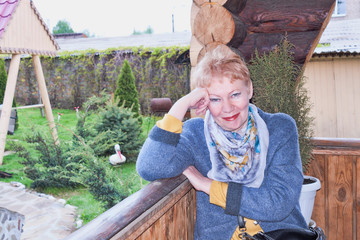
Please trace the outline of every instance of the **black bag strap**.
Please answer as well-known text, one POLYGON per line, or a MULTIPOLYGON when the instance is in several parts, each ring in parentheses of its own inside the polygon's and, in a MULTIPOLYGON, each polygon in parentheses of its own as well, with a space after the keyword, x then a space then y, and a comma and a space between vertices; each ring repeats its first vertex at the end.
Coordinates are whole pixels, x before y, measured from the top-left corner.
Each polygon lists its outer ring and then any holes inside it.
POLYGON ((249 235, 246 231, 246 222, 243 216, 238 215, 237 218, 238 223, 240 231, 239 238, 242 240, 272 240, 276 239, 287 240, 285 239, 293 240, 297 239, 306 240, 326 240, 326 237, 323 231, 320 227, 305 229, 283 229, 277 230, 270 232, 265 233, 261 232, 253 236, 249 235))

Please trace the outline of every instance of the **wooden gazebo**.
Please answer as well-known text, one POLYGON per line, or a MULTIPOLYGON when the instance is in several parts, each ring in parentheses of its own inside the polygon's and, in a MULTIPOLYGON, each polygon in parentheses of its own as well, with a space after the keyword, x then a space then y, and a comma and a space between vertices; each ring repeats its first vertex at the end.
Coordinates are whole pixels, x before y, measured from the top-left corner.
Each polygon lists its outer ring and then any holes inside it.
POLYGON ((54 120, 48 95, 44 77, 40 60, 40 55, 55 56, 59 47, 31 0, 16 0, 8 1, 0 0, 0 54, 11 54, 11 60, 8 72, 8 78, 4 98, 0 123, 0 165, 2 164, 12 104, 15 92, 16 83, 18 74, 21 55, 32 55, 34 67, 43 105, 49 125, 54 141, 58 141, 54 120))

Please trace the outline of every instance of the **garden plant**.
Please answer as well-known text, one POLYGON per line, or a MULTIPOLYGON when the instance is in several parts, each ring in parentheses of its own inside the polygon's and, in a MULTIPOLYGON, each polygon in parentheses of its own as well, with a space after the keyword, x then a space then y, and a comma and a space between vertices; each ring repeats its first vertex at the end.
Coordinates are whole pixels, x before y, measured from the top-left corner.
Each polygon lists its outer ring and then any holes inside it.
POLYGON ((267 112, 273 113, 280 112, 286 113, 293 117, 297 125, 299 137, 300 151, 304 172, 312 158, 311 152, 313 147, 311 141, 313 135, 312 126, 313 119, 310 115, 310 104, 308 94, 306 88, 304 88, 305 80, 300 68, 295 64, 292 51, 294 46, 285 39, 278 45, 276 49, 260 56, 256 50, 254 57, 249 64, 249 68, 254 90, 254 95, 252 101, 261 109, 267 112))
MULTIPOLYGON (((17 161, 18 174, 13 170, 14 166, 8 167, 6 158, 1 169, 13 172, 15 181, 23 181, 28 187, 32 187, 38 191, 58 195, 76 195, 73 200, 69 199, 68 203, 73 203, 80 206, 80 211, 85 222, 89 221, 107 209, 144 186, 146 182, 140 179, 135 170, 135 163, 137 152, 142 144, 144 137, 142 127, 132 111, 123 106, 117 107, 118 101, 114 101, 108 94, 103 93, 98 97, 92 97, 82 106, 83 111, 78 112, 67 110, 54 110, 54 112, 59 111, 57 126, 61 145, 56 145, 50 136, 45 118, 41 123, 33 122, 38 127, 29 127, 24 133, 22 129, 26 123, 19 128, 19 132, 24 138, 20 141, 12 141, 11 136, 6 149, 15 150, 22 159, 14 160, 19 157, 9 156, 12 161, 17 161), (128 162, 117 168, 110 165, 108 160, 110 155, 114 154, 113 149, 115 142, 122 145, 123 154, 127 155, 128 162), (87 208, 95 208, 89 213, 85 213, 87 208), (66 118, 71 114, 72 118, 70 123, 66 118), (18 178, 21 171, 25 173, 18 178)), ((24 109, 23 112, 30 112, 42 119, 38 109, 24 109)), ((20 138, 15 134, 12 138, 20 138)))

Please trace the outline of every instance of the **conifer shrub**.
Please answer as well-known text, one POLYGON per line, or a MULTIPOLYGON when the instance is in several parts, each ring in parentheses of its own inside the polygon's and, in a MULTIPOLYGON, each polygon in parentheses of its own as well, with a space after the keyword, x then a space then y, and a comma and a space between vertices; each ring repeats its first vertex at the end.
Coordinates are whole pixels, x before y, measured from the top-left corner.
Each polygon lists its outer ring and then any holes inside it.
POLYGON ((306 88, 304 88, 305 79, 301 70, 295 63, 292 51, 293 45, 286 40, 279 44, 275 50, 261 56, 256 52, 254 57, 249 64, 249 68, 254 90, 253 102, 261 109, 271 113, 282 112, 288 114, 293 117, 296 122, 299 136, 300 151, 304 172, 311 160, 312 145, 310 140, 313 135, 312 126, 313 119, 310 115, 310 106, 309 99, 306 88))
POLYGON ((31 184, 31 188, 41 190, 48 187, 67 188, 86 187, 96 200, 100 201, 105 208, 108 209, 125 198, 129 195, 134 184, 130 179, 124 181, 109 163, 98 158, 95 154, 93 149, 88 145, 78 136, 81 144, 67 144, 63 142, 61 145, 56 145, 53 139, 49 137, 44 137, 45 134, 35 131, 27 137, 27 142, 36 148, 36 154, 32 153, 21 145, 14 142, 12 147, 23 160, 22 162, 25 166, 24 170, 27 177, 33 180, 31 184))
POLYGON ((118 106, 120 106, 124 104, 124 107, 130 109, 134 112, 135 116, 141 124, 140 112, 140 108, 138 96, 138 92, 136 88, 135 81, 135 77, 132 70, 129 62, 125 59, 123 65, 121 69, 120 74, 116 83, 117 87, 114 94, 115 100, 119 101, 118 102, 118 106))
POLYGON ((81 114, 81 116, 78 121, 77 128, 77 132, 94 151, 95 155, 99 157, 108 157, 115 153, 114 148, 115 144, 119 144, 121 147, 121 152, 127 157, 127 161, 135 161, 140 148, 143 143, 143 139, 141 137, 141 125, 133 112, 129 109, 125 107, 125 104, 118 106, 119 101, 102 96, 100 100, 94 97, 84 104, 89 109, 93 108, 97 111, 92 111, 81 114), (94 113, 96 114, 96 121, 88 123, 85 121, 86 117, 94 113))
POLYGON ((77 176, 84 163, 86 163, 86 155, 80 158, 73 154, 77 152, 70 148, 64 142, 61 146, 56 144, 52 139, 35 130, 34 132, 28 136, 27 135, 26 141, 36 150, 36 154, 30 152, 21 145, 15 143, 13 146, 18 155, 24 159, 22 162, 25 166, 24 171, 28 178, 32 179, 31 187, 40 189, 48 187, 57 187, 59 188, 68 187, 72 188, 83 185, 77 176))
POLYGON ((97 153, 101 156, 108 156, 114 153, 114 145, 118 143, 121 147, 121 151, 129 157, 130 157, 137 153, 141 146, 142 142, 140 137, 141 133, 141 126, 138 121, 135 117, 133 112, 123 106, 119 107, 113 104, 106 105, 105 111, 99 113, 99 121, 96 123, 95 128, 97 130, 98 134, 95 140, 96 146, 99 150, 97 153))

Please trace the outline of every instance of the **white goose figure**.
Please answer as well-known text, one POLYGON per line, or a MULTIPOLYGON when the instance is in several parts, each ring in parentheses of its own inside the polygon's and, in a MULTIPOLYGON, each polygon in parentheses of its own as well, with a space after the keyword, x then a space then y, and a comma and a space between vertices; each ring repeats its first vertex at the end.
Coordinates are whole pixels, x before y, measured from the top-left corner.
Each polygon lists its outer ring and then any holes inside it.
POLYGON ((112 164, 114 166, 123 164, 126 160, 126 157, 125 156, 121 154, 120 147, 119 143, 118 145, 117 143, 114 148, 115 148, 115 150, 116 154, 111 155, 109 159, 110 164, 112 164))

